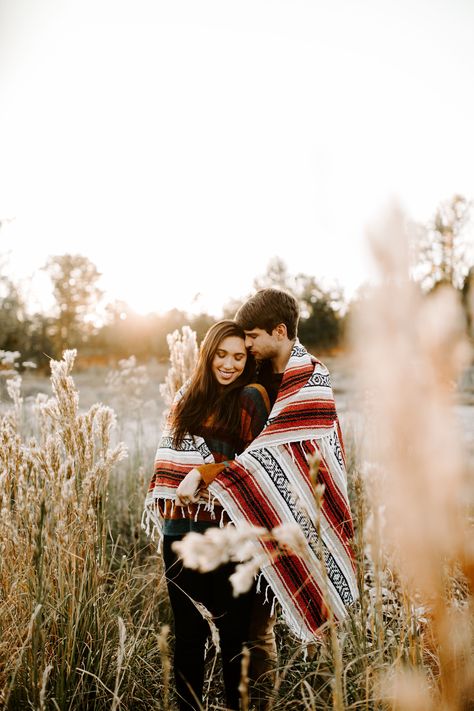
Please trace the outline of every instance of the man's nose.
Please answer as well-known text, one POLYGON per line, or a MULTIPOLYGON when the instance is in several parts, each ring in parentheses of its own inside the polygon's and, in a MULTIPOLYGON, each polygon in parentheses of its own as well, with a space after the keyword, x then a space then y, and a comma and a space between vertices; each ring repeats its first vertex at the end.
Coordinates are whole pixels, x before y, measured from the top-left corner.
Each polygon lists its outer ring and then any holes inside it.
POLYGON ((245 346, 246 348, 250 348, 252 344, 252 341, 250 337, 246 337, 245 340, 245 346))

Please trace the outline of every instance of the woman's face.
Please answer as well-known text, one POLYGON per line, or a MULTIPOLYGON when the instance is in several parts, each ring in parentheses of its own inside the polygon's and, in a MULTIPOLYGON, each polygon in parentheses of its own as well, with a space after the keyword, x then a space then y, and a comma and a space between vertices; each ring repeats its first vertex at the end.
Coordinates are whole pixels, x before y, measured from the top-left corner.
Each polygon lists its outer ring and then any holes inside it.
POLYGON ((222 385, 228 385, 236 380, 242 373, 245 367, 247 357, 247 353, 244 340, 237 336, 228 336, 222 340, 219 344, 212 361, 211 366, 212 371, 218 383, 222 385))

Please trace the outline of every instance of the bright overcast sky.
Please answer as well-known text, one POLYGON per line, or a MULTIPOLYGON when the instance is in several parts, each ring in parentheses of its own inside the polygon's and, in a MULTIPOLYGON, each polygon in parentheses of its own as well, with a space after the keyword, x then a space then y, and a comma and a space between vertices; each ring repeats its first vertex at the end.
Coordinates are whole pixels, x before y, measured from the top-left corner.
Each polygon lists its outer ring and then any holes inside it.
MULTIPOLYGON (((18 279, 34 274, 50 254, 83 253, 99 267, 109 299, 124 299, 140 311, 160 311, 173 307, 188 309, 199 291, 199 306, 218 315, 226 300, 246 294, 274 254, 283 258, 292 273, 303 271, 327 282, 337 281, 349 294, 370 274, 363 235, 366 226, 394 196, 414 219, 427 220, 440 202, 457 192, 474 198, 474 2, 470 0, 29 0, 0 0, 0 218, 15 218, 0 231, 0 253, 10 252, 10 273, 18 279)), ((37 277, 29 296, 43 298, 44 284, 37 277)))

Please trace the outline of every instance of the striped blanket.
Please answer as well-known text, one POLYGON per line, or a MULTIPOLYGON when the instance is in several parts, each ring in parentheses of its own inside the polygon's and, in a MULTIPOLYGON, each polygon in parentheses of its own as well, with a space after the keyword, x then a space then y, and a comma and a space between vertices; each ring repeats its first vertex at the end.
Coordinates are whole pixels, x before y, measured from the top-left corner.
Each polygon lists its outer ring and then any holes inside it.
MULTIPOLYGON (((305 643, 313 640, 319 627, 327 620, 330 609, 335 620, 343 618, 347 608, 358 596, 353 557, 350 542, 353 535, 352 520, 348 500, 343 445, 328 370, 296 341, 284 374, 277 398, 264 429, 248 448, 209 485, 209 492, 217 499, 235 525, 248 524, 272 529, 283 524, 298 524, 306 539, 306 551, 295 554, 280 548, 271 540, 261 540, 258 544, 266 560, 261 572, 280 604, 286 621, 297 636, 305 643), (316 455, 320 461, 318 483, 324 484, 323 501, 318 509, 309 470, 310 455, 316 455)), ((177 451, 172 445, 172 433, 165 430, 157 452, 156 473, 147 496, 146 509, 157 525, 157 499, 174 499, 176 488, 183 476, 193 467, 212 462, 212 457, 203 438, 187 436, 177 451)), ((202 498, 202 504, 210 507, 209 498, 202 498)))

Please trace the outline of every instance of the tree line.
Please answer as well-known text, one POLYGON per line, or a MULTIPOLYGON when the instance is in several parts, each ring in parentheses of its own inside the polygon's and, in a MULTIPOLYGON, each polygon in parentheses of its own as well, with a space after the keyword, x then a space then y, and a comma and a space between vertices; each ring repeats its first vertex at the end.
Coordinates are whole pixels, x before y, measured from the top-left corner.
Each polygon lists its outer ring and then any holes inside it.
MULTIPOLYGON (((20 288, 0 269, 0 350, 19 351, 24 360, 32 360, 40 367, 47 367, 49 357, 58 358, 65 348, 77 348, 83 364, 104 364, 133 354, 142 361, 151 358, 164 359, 168 357, 167 334, 187 324, 195 331, 200 341, 215 318, 206 313, 190 316, 186 312, 174 309, 164 314, 137 315, 123 301, 107 305, 105 319, 99 324, 96 318, 97 304, 102 295, 98 285, 100 274, 94 264, 84 255, 64 254, 50 257, 44 267, 51 279, 55 308, 53 313, 30 313, 20 288)), ((461 196, 457 195, 439 206, 432 220, 427 225, 418 225, 416 237, 413 243, 412 274, 420 289, 428 293, 444 284, 449 284, 459 291, 465 307, 467 327, 471 336, 473 331, 472 314, 474 307, 474 267, 471 232, 471 203, 461 196)), ((298 298, 301 307, 300 338, 309 347, 318 351, 330 351, 343 347, 353 309, 363 307, 364 286, 350 303, 346 303, 341 287, 325 287, 315 276, 302 273, 295 275, 290 274, 284 261, 275 256, 269 263, 265 274, 254 279, 255 289, 270 286, 289 290, 298 298)), ((225 306, 222 316, 231 319, 248 294, 232 301, 225 306)))

